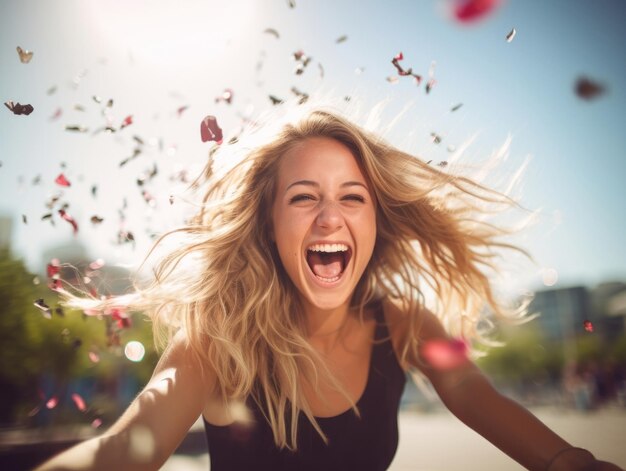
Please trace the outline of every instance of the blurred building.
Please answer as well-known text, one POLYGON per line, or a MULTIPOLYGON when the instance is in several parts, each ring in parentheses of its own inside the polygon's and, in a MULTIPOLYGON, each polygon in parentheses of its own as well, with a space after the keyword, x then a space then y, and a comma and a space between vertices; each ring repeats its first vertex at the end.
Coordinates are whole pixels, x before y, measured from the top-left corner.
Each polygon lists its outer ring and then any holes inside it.
POLYGON ((609 341, 619 336, 626 334, 626 283, 619 281, 600 283, 591 290, 591 303, 595 316, 598 329, 609 341))
POLYGON ((530 313, 540 313, 539 317, 535 321, 540 327, 547 339, 553 341, 558 341, 571 338, 585 330, 585 322, 589 321, 593 323, 597 320, 591 307, 590 293, 587 288, 583 286, 570 287, 545 290, 536 292, 533 300, 529 307, 530 313))

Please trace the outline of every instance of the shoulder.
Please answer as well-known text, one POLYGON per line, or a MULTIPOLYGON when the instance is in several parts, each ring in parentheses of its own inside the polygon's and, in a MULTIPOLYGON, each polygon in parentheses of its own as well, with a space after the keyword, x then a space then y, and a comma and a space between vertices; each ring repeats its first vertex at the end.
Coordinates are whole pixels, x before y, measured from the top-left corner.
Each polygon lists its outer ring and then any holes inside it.
POLYGON ((385 319, 397 357, 403 369, 417 368, 422 370, 423 363, 419 357, 419 353, 417 349, 406 348, 411 344, 420 345, 426 342, 438 339, 443 340, 449 339, 448 334, 436 315, 428 309, 421 307, 413 313, 406 303, 399 300, 387 298, 382 302, 385 319), (402 354, 406 349, 406 355, 402 354))

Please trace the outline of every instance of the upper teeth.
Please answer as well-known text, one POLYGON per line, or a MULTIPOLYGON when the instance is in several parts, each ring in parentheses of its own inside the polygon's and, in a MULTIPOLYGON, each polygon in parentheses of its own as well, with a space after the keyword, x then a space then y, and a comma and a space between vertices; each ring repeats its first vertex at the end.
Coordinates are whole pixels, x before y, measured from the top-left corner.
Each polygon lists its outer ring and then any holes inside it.
POLYGON ((314 244, 307 249, 311 251, 322 252, 339 252, 348 251, 348 246, 344 244, 314 244))

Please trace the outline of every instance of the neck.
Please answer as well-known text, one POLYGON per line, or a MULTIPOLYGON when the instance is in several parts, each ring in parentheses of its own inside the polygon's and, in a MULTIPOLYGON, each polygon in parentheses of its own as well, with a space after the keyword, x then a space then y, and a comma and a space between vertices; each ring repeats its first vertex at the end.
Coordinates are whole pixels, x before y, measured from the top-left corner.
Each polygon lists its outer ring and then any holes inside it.
POLYGON ((306 318, 308 337, 310 343, 322 351, 329 352, 340 338, 349 322, 351 314, 348 308, 349 303, 347 302, 333 309, 321 309, 307 304, 304 309, 306 318))

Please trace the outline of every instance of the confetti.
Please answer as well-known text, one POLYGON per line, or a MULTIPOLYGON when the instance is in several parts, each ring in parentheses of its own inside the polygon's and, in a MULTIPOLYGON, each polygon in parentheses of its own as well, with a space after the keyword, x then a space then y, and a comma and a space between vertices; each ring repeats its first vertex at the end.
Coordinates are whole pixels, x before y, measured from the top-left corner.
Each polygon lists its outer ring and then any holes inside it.
POLYGON ((98 353, 92 350, 93 351, 89 351, 88 356, 91 362, 94 363, 98 363, 100 360, 98 353))
POLYGON ((99 258, 92 262, 88 265, 91 270, 97 270, 101 268, 105 265, 105 261, 101 258, 99 258))
POLYGON ((385 79, 390 83, 395 84, 399 83, 399 78, 396 76, 389 76, 385 79))
POLYGON ((40 298, 36 300, 35 299, 34 306, 41 310, 43 316, 48 319, 51 319, 51 311, 50 307, 46 304, 43 298, 40 298))
POLYGON ((588 101, 595 99, 599 96, 606 92, 605 86, 586 77, 581 77, 576 80, 575 86, 575 91, 578 97, 588 101))
POLYGON ((447 167, 448 163, 447 161, 440 161, 437 165, 442 168, 443 168, 447 167))
POLYGON ((123 121, 120 127, 120 130, 132 124, 133 124, 133 117, 132 115, 128 115, 123 121))
POLYGON ((308 94, 301 91, 294 86, 294 87, 291 88, 292 93, 294 93, 298 98, 299 96, 298 104, 303 104, 309 99, 309 95, 308 94))
POLYGON ((399 52, 391 61, 397 71, 398 75, 403 76, 413 76, 418 86, 421 82, 422 78, 420 75, 413 73, 412 68, 406 69, 406 70, 398 63, 404 59, 402 52, 399 52))
POLYGON ((347 35, 343 35, 339 37, 334 41, 338 44, 345 42, 348 38, 348 36, 347 35))
POLYGON ((32 58, 34 53, 32 51, 24 50, 19 46, 16 47, 21 63, 28 64, 32 58))
POLYGON ((56 407, 58 403, 58 399, 56 396, 52 396, 46 403, 46 408, 48 409, 52 409, 56 407))
POLYGON ((92 215, 90 219, 91 223, 95 225, 102 223, 104 220, 103 218, 96 215, 92 215))
POLYGON ((296 5, 295 0, 287 0, 287 3, 289 7, 293 9, 296 5))
POLYGON ((229 88, 226 88, 222 93, 222 94, 215 98, 215 103, 220 103, 218 102, 223 101, 227 103, 227 104, 231 104, 233 97, 233 90, 229 88))
POLYGON ((179 107, 177 110, 177 116, 180 118, 183 112, 187 110, 188 109, 188 105, 186 105, 179 107))
POLYGON ((442 137, 442 136, 434 132, 431 132, 430 135, 432 139, 432 142, 436 144, 439 144, 443 138, 442 137))
POLYGON ((320 78, 324 78, 325 73, 324 68, 321 63, 318 63, 318 69, 320 73, 320 78))
POLYGON ((431 92, 430 91, 436 82, 434 79, 430 79, 426 84, 425 86, 425 90, 427 94, 431 92))
POLYGON ((434 368, 442 370, 452 369, 462 365, 468 361, 467 354, 467 343, 461 339, 437 339, 425 342, 421 349, 421 353, 426 361, 434 368))
POLYGON ((506 35, 506 41, 510 43, 514 38, 516 35, 516 29, 514 28, 512 28, 510 32, 506 35))
POLYGON ((273 95, 269 95, 268 97, 273 105, 278 105, 283 103, 283 100, 273 95))
POLYGON ((460 103, 456 105, 451 108, 451 112, 454 112, 461 108, 463 105, 464 104, 460 103))
POLYGON ((33 106, 29 104, 23 105, 19 103, 15 103, 12 101, 8 101, 4 103, 7 108, 16 115, 27 115, 31 114, 34 110, 33 106))
POLYGON ((62 109, 61 108, 57 108, 53 114, 54 115, 51 115, 49 119, 50 121, 54 121, 61 117, 62 113, 62 109))
POLYGON ((84 400, 80 395, 76 393, 72 393, 71 398, 75 404, 78 409, 82 412, 86 411, 87 407, 84 400))
POLYGON ((592 333, 594 332, 594 327, 592 322, 588 320, 585 320, 583 323, 584 330, 587 332, 592 333))
POLYGON ((47 265, 47 276, 49 277, 53 277, 59 274, 60 270, 60 263, 59 259, 55 258, 54 257, 47 265))
POLYGON ((57 89, 57 86, 52 86, 46 91, 47 95, 51 95, 55 93, 57 89))
POLYGON ((73 232, 75 235, 78 231, 78 225, 74 218, 70 215, 63 209, 59 209, 58 212, 61 217, 73 226, 73 232))
POLYGON ((66 125, 65 128, 66 131, 79 132, 83 133, 88 132, 89 129, 86 127, 82 125, 66 125))
POLYGON ((99 418, 97 418, 92 421, 91 426, 94 428, 99 428, 102 424, 102 420, 99 418))
POLYGON ((458 0, 456 3, 456 7, 454 10, 454 15, 458 21, 466 23, 475 21, 487 15, 494 10, 499 3, 499 0, 458 0))
POLYGON ((22 220, 23 224, 28 224, 27 216, 24 214, 22 214, 22 220))
POLYGON ((218 126, 217 121, 215 116, 209 115, 202 120, 201 125, 201 138, 202 142, 214 141, 218 144, 222 144, 223 138, 222 129, 218 126))
POLYGON ((267 34, 273 35, 276 39, 279 39, 280 37, 279 33, 276 29, 272 28, 266 28, 263 32, 267 34))
POLYGON ((72 186, 71 185, 70 181, 65 177, 63 173, 60 173, 55 180, 55 183, 61 186, 68 187, 72 186))

